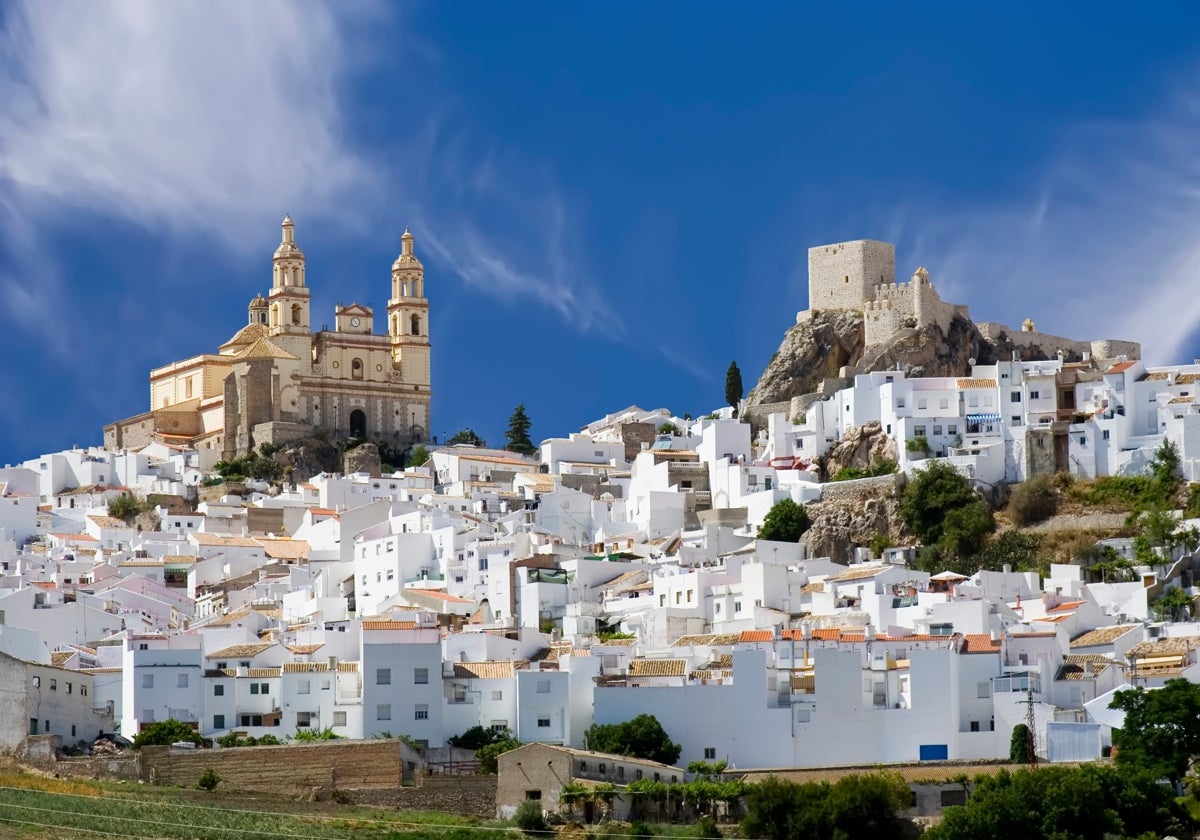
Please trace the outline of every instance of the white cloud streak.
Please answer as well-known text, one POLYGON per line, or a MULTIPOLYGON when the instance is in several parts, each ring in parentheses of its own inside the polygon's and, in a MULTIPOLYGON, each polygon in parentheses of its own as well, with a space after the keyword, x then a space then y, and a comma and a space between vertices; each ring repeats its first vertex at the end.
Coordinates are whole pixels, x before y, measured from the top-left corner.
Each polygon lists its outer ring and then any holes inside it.
POLYGON ((22 200, 72 206, 119 216, 145 226, 219 235, 234 247, 246 247, 246 225, 291 212, 342 213, 342 197, 369 185, 368 166, 345 145, 335 87, 343 64, 339 26, 326 6, 269 0, 250 2, 161 3, 155 2, 94 3, 68 0, 54 3, 28 2, 13 7, 0 49, 5 58, 0 79, 0 175, 22 200))
POLYGON ((997 320, 1013 326, 1032 316, 1041 331, 1083 339, 1107 337, 1141 341, 1148 364, 1179 362, 1200 327, 1200 221, 1200 164, 1193 139, 1200 134, 1200 102, 1182 97, 1167 102, 1154 117, 1134 122, 1087 123, 1071 130, 1047 165, 1031 173, 1027 183, 1014 185, 1022 197, 1006 203, 980 201, 966 206, 905 206, 908 236, 899 239, 900 252, 928 265, 943 299, 969 304, 975 320, 997 320))

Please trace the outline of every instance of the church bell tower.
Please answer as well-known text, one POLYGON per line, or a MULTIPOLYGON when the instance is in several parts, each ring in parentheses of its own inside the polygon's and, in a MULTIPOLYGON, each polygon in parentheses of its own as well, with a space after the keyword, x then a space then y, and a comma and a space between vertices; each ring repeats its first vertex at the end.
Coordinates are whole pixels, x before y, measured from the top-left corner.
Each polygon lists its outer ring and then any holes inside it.
POLYGON ((392 267, 391 294, 387 307, 388 333, 391 342, 393 368, 399 372, 406 391, 411 387, 413 392, 413 404, 408 407, 412 437, 417 440, 428 439, 430 388, 429 304, 425 295, 423 265, 414 253, 414 237, 407 227, 401 238, 402 248, 392 267))

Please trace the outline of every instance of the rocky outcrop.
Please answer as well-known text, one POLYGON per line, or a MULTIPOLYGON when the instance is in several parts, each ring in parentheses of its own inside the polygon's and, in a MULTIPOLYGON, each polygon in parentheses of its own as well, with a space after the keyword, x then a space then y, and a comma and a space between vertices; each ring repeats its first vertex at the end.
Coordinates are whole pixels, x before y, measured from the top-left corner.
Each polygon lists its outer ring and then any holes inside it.
POLYGON ((903 479, 899 474, 827 485, 823 500, 805 505, 813 526, 801 537, 810 557, 829 557, 840 563, 851 563, 855 546, 869 546, 875 535, 886 535, 897 545, 912 541, 905 531, 900 513, 900 501, 903 479))
MULTIPOLYGON (((901 331, 886 343, 876 346, 865 346, 862 314, 848 309, 812 312, 788 330, 780 346, 747 398, 747 414, 756 416, 755 407, 785 403, 795 398, 851 384, 834 382, 826 389, 827 380, 836 380, 842 367, 850 367, 859 373, 901 367, 907 377, 965 376, 970 374, 972 358, 977 364, 993 364, 999 360, 1011 358, 1018 347, 1004 331, 993 338, 985 337, 973 322, 963 317, 955 317, 945 333, 937 325, 901 331)), ((1024 345, 1019 350, 1023 359, 1046 359, 1056 357, 1055 349, 1024 345)), ((1074 355, 1067 354, 1066 361, 1078 361, 1074 355)))
POLYGON ((290 478, 297 483, 307 481, 312 477, 322 472, 334 473, 340 470, 342 466, 341 458, 336 446, 326 439, 314 436, 286 444, 273 455, 273 459, 287 467, 291 467, 290 478))
POLYGON ((346 451, 343 456, 343 474, 348 475, 361 472, 377 477, 381 474, 381 459, 378 445, 372 443, 364 443, 346 451))
POLYGON ((828 478, 837 474, 843 468, 858 469, 868 473, 872 467, 883 461, 897 462, 898 458, 895 442, 884 433, 880 423, 875 420, 864 425, 850 428, 819 460, 819 465, 824 476, 828 478))
POLYGON ((847 310, 834 310, 814 313, 810 319, 796 324, 787 331, 780 346, 747 399, 750 405, 783 402, 793 397, 815 392, 826 379, 837 377, 840 367, 856 364, 862 355, 865 344, 862 314, 847 310))

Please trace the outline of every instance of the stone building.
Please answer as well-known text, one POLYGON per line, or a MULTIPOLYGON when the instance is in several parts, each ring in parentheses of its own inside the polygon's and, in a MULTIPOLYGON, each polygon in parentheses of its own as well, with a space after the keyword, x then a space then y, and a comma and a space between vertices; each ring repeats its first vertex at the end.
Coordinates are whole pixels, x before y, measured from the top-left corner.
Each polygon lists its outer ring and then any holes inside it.
POLYGON ((150 411, 104 427, 105 447, 111 450, 139 448, 155 440, 198 449, 209 465, 219 458, 234 458, 265 442, 282 443, 323 429, 334 436, 357 436, 402 448, 428 439, 431 386, 428 300, 425 295, 423 265, 414 253, 414 236, 406 230, 401 239, 401 252, 393 264, 384 332, 376 334, 373 309, 356 303, 336 306, 334 330, 312 331, 305 256, 294 238, 294 224, 288 216, 282 223, 282 238, 272 260, 272 286, 266 298, 258 294, 248 305, 248 323, 212 354, 197 355, 150 371, 150 411))
MULTIPOLYGON (((863 314, 865 344, 868 348, 885 344, 906 329, 924 329, 935 325, 946 335, 954 318, 970 319, 967 306, 943 302, 925 267, 918 268, 907 283, 895 283, 895 253, 893 244, 872 240, 857 240, 809 248, 808 253, 809 287, 809 309, 797 313, 797 323, 804 323, 815 310, 852 310, 863 314)), ((1079 341, 1037 332, 1032 320, 1027 318, 1018 332, 992 322, 977 324, 981 335, 990 341, 1005 338, 1018 348, 1050 353, 1060 352, 1074 358, 1141 358, 1141 347, 1135 342, 1113 340, 1079 341)))

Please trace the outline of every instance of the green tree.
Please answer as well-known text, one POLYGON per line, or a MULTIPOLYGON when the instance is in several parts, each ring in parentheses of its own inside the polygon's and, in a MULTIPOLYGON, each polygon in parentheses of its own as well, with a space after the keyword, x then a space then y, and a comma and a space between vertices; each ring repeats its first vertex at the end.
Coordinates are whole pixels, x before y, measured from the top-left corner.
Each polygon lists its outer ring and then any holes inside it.
POLYGON ((585 740, 590 750, 647 759, 670 765, 677 760, 681 751, 681 746, 671 741, 657 718, 648 714, 641 714, 628 721, 616 724, 594 724, 585 731, 585 740))
POLYGON ((450 737, 447 741, 450 746, 477 751, 485 746, 509 739, 508 731, 504 729, 497 729, 476 725, 455 736, 450 737))
POLYGON ((108 504, 108 515, 130 524, 140 512, 147 509, 144 504, 129 494, 123 494, 110 500, 108 504))
POLYGON ((169 745, 181 741, 201 745, 202 739, 198 732, 189 725, 174 718, 169 718, 163 721, 148 724, 133 738, 133 749, 139 749, 144 746, 157 745, 169 745))
POLYGON ((513 817, 513 824, 528 834, 537 835, 546 833, 549 828, 540 801, 527 799, 520 802, 513 817))
POLYGON ((1179 527, 1180 522, 1173 511, 1161 504, 1156 504, 1136 517, 1136 526, 1140 532, 1134 539, 1134 553, 1138 561, 1146 565, 1160 565, 1170 561, 1172 550, 1176 547, 1184 544, 1185 538, 1179 527))
POLYGON ((209 766, 201 775, 198 780, 197 785, 201 790, 211 791, 215 790, 220 781, 220 776, 209 766))
POLYGON ((522 742, 511 737, 507 737, 499 741, 484 746, 477 750, 476 757, 480 763, 480 773, 495 774, 498 770, 498 757, 502 754, 522 746, 522 742))
POLYGON ((1153 480, 1163 494, 1164 498, 1168 498, 1176 492, 1180 483, 1180 460, 1176 444, 1169 439, 1165 439, 1155 453, 1150 462, 1150 473, 1153 480))
POLYGON ((407 466, 413 466, 418 467, 423 466, 430 460, 430 453, 424 444, 418 444, 411 452, 407 461, 407 466))
POLYGON ((1143 769, 1155 776, 1177 781, 1185 776, 1194 757, 1200 754, 1200 686, 1181 678, 1166 680, 1162 688, 1150 691, 1140 688, 1118 691, 1110 703, 1110 708, 1122 710, 1125 714, 1123 727, 1112 732, 1118 766, 1143 769))
POLYGON ((1014 523, 1021 528, 1044 521, 1054 515, 1057 511, 1058 497, 1052 475, 1039 475, 1017 485, 1012 490, 1008 504, 1008 509, 1014 523))
POLYGON ((901 502, 901 515, 908 529, 918 536, 923 544, 932 545, 939 543, 945 535, 948 525, 955 530, 953 541, 960 545, 967 545, 981 536, 971 532, 984 526, 983 533, 990 532, 994 526, 987 504, 975 494, 968 480, 951 465, 940 461, 934 461, 914 475, 905 488, 901 502), (975 509, 966 513, 967 508, 975 509))
POLYGON ((520 404, 516 408, 510 418, 508 428, 505 434, 506 444, 504 449, 524 455, 532 455, 538 451, 532 442, 529 435, 531 427, 531 422, 526 413, 524 405, 520 404))
POLYGON ((1151 608, 1159 620, 1166 621, 1178 621, 1185 611, 1190 609, 1193 603, 1192 597, 1182 587, 1172 587, 1152 603, 1151 608))
POLYGON ((743 396, 744 391, 742 379, 740 371, 735 361, 731 361, 726 373, 725 388, 725 401, 733 408, 735 417, 737 416, 739 404, 743 396))
POLYGON ((806 508, 787 497, 775 503, 765 517, 757 536, 758 539, 788 542, 798 542, 802 535, 812 526, 806 508))
POLYGON ((1013 727, 1010 742, 1010 761, 1016 764, 1031 764, 1034 755, 1033 748, 1032 733, 1028 726, 1022 722, 1013 727))
POLYGON ((486 447, 486 441, 479 436, 473 429, 467 428, 454 433, 445 443, 450 446, 461 444, 467 444, 479 447, 486 447))
POLYGON ((661 435, 680 435, 680 430, 675 424, 668 422, 664 422, 658 426, 657 433, 661 435))
POLYGON ((1037 534, 1013 530, 1006 530, 988 542, 978 553, 974 559, 974 564, 980 569, 991 571, 1000 571, 1007 565, 1018 571, 1035 570, 1039 565, 1039 554, 1042 538, 1037 534))
MULTIPOLYGON (((794 816, 801 810, 803 801, 807 798, 814 798, 806 788, 815 788, 815 785, 802 785, 771 776, 750 788, 746 796, 746 814, 742 822, 742 829, 746 836, 768 840, 790 840, 794 816), (811 796, 805 797, 806 791, 811 796)), ((823 805, 823 794, 820 798, 823 805)))

